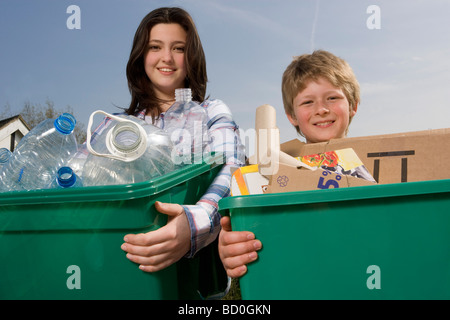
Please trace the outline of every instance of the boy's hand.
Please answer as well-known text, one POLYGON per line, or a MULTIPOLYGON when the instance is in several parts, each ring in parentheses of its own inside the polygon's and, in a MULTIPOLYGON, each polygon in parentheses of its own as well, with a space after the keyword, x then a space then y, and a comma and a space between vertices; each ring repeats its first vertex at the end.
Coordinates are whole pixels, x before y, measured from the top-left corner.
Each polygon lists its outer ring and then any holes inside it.
POLYGON ((260 241, 255 239, 255 237, 253 233, 245 231, 240 232, 231 230, 231 223, 229 217, 222 217, 221 222, 222 229, 219 235, 219 255, 229 277, 234 278, 241 277, 247 272, 247 268, 246 264, 256 260, 258 256, 257 251, 261 249, 262 245, 260 241))

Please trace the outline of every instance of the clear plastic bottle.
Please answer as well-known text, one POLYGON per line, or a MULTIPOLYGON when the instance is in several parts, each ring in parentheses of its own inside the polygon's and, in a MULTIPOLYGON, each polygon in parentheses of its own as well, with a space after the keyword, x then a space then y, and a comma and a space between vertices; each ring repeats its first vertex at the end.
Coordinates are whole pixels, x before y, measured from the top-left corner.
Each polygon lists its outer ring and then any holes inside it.
POLYGON ((201 162, 203 153, 208 152, 208 144, 209 138, 207 126, 207 111, 197 103, 192 100, 191 88, 175 89, 175 103, 164 113, 164 124, 163 129, 168 132, 174 145, 174 154, 171 156, 176 164, 188 164, 201 162))
POLYGON ((124 115, 116 116, 108 114, 102 111, 97 111, 92 114, 88 129, 87 146, 90 152, 83 166, 82 177, 84 186, 113 185, 135 183, 146 181, 172 171, 174 167, 171 157, 172 143, 167 133, 163 130, 133 116, 124 115), (97 135, 95 141, 90 142, 90 131, 93 115, 99 112, 112 119, 107 128, 97 135))
POLYGON ((53 180, 49 186, 50 189, 71 188, 80 187, 84 186, 83 185, 81 178, 75 174, 73 170, 69 167, 64 166, 66 167, 61 167, 58 171, 55 178, 53 180))
MULTIPOLYGON (((4 168, 9 161, 12 155, 12 154, 9 150, 5 148, 1 148, 0 151, 0 177, 2 177, 2 172, 4 168)), ((3 192, 5 187, 4 186, 1 180, 0 183, 0 192, 3 192)))
POLYGON ((70 158, 77 152, 77 143, 73 132, 76 122, 75 118, 71 114, 65 113, 54 119, 48 119, 40 123, 34 128, 21 140, 12 154, 9 162, 2 169, 0 179, 0 190, 4 191, 25 190, 29 190, 47 188, 59 168, 65 165, 70 158))
POLYGON ((11 151, 5 148, 1 148, 0 151, 0 170, 7 162, 8 164, 9 159, 10 159, 12 154, 11 151))
POLYGON ((87 156, 79 147, 79 152, 76 154, 68 161, 67 166, 70 167, 77 176, 81 177, 84 165, 86 161, 87 157, 87 156))

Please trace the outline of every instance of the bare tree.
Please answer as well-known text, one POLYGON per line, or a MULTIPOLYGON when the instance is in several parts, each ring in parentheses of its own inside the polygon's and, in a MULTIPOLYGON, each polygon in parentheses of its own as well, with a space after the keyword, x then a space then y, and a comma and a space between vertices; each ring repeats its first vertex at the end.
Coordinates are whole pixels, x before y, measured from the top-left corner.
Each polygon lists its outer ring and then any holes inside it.
POLYGON ((2 108, 2 112, 0 114, 0 120, 2 120, 8 118, 12 116, 11 113, 11 108, 9 102, 2 108))
MULTIPOLYGON (((29 101, 25 102, 23 107, 19 113, 23 118, 30 128, 33 128, 46 119, 50 119, 57 118, 60 114, 64 113, 68 113, 73 114, 73 108, 68 105, 65 109, 56 109, 53 101, 47 99, 43 106, 39 103, 32 103, 29 101)), ((83 143, 86 139, 86 128, 84 124, 78 121, 77 121, 74 132, 76 138, 78 143, 83 143)), ((7 103, 0 114, 0 119, 11 117, 18 114, 12 114, 10 105, 7 103)))

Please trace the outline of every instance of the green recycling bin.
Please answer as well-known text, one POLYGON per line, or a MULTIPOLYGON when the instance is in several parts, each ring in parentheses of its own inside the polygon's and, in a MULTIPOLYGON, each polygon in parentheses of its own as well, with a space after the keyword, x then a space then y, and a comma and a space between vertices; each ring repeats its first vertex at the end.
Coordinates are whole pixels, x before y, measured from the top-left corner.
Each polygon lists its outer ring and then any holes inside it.
POLYGON ((233 230, 238 231, 248 230, 254 232, 263 245, 258 260, 248 265, 248 272, 240 280, 242 299, 446 299, 450 299, 450 180, 429 181, 310 191, 229 197, 218 202, 222 215, 230 215, 233 230))
POLYGON ((193 259, 184 259, 182 273, 175 264, 157 273, 146 273, 138 269, 138 265, 128 260, 120 247, 123 242, 124 235, 131 233, 143 233, 154 230, 166 224, 168 218, 163 214, 157 212, 154 206, 154 201, 185 204, 194 204, 202 196, 221 168, 221 157, 217 156, 199 164, 187 165, 168 174, 150 181, 126 185, 86 187, 82 188, 9 192, 0 194, 0 299, 148 299, 152 300, 169 299, 198 299, 198 289, 190 278, 196 279, 196 275, 185 274, 191 264, 198 265, 202 254, 193 259))

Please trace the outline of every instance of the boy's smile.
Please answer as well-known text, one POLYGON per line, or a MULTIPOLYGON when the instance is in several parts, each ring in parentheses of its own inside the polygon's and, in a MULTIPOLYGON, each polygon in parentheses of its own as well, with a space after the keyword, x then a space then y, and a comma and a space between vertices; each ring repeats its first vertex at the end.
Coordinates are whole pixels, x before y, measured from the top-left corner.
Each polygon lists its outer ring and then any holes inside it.
POLYGON ((322 77, 317 80, 311 80, 307 85, 305 89, 298 93, 293 102, 294 110, 294 116, 287 115, 288 119, 294 126, 298 126, 306 139, 307 143, 323 142, 332 139, 345 137, 350 119, 356 112, 356 107, 351 110, 347 98, 341 89, 335 87, 326 79, 322 77))

